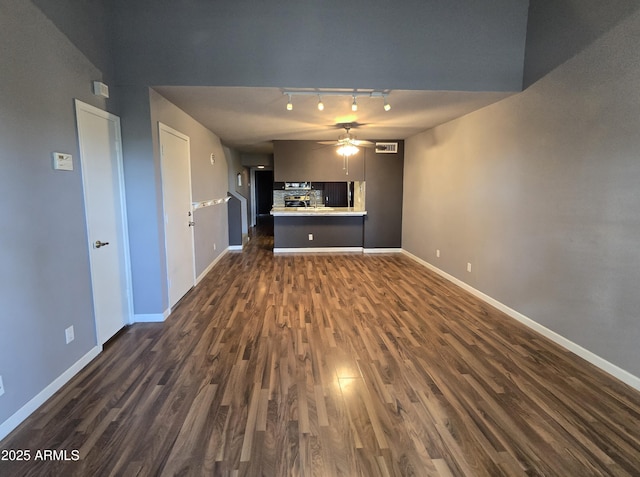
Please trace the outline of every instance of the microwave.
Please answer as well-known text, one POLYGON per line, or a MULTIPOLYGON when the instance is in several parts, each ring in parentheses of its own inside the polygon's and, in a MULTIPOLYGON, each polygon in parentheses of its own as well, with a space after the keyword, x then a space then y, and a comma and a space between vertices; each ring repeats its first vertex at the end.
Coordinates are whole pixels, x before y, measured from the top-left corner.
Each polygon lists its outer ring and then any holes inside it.
POLYGON ((285 190, 311 190, 311 182, 285 182, 285 190))

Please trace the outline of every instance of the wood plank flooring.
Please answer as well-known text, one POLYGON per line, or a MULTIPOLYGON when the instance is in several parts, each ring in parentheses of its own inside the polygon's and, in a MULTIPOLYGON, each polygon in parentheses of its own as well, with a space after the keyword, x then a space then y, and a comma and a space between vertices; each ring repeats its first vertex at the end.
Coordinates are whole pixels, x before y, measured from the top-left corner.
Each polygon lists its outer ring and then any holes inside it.
POLYGON ((270 235, 256 235, 242 253, 228 253, 201 283, 181 301, 165 324, 136 324, 117 337, 104 352, 0 444, 0 449, 54 450, 80 451, 78 461, 0 462, 0 476, 206 475, 211 476, 640 476, 640 394, 511 319, 402 255, 319 254, 315 255, 273 255, 270 235))

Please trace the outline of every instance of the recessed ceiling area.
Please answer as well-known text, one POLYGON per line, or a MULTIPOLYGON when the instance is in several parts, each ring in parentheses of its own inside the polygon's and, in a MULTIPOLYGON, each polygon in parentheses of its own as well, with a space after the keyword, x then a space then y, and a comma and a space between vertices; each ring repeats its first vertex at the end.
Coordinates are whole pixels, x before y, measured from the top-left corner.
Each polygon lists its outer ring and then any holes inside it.
POLYGON ((312 95, 292 97, 293 111, 286 110, 288 97, 284 94, 285 88, 254 87, 163 86, 155 86, 154 90, 184 111, 218 136, 224 145, 244 153, 271 153, 273 149, 272 140, 332 140, 344 132, 339 124, 356 123, 352 131, 359 139, 403 139, 474 111, 514 94, 513 92, 472 92, 391 90, 387 97, 391 110, 386 112, 383 108, 384 103, 381 98, 361 96, 357 98, 358 110, 352 113, 351 106, 353 98, 349 96, 323 96, 324 111, 317 110, 318 97, 312 95))

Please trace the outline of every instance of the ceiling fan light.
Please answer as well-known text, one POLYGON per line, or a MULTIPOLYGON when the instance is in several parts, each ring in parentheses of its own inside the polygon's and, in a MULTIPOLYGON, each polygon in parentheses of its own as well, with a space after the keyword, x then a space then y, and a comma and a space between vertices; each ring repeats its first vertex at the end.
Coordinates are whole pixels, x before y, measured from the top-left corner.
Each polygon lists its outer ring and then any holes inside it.
POLYGON ((340 146, 337 150, 338 154, 344 156, 348 157, 353 155, 357 153, 359 150, 355 145, 351 144, 347 144, 340 146))

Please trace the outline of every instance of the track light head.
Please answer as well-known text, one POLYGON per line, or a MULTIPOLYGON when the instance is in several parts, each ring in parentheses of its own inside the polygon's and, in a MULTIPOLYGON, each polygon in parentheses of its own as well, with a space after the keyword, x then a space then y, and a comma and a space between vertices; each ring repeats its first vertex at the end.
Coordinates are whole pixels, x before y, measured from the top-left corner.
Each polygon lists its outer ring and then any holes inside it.
POLYGON ((351 110, 354 112, 356 112, 358 110, 358 106, 356 100, 356 96, 354 94, 353 98, 353 101, 351 106, 351 110))
POLYGON ((385 111, 389 111, 391 108, 391 107, 387 100, 386 96, 383 97, 384 101, 384 105, 383 107, 385 111))
POLYGON ((324 109, 324 104, 320 95, 318 95, 318 99, 319 99, 317 107, 319 111, 323 111, 324 109))
POLYGON ((290 94, 288 94, 288 102, 286 106, 286 109, 289 111, 293 110, 292 97, 292 95, 290 94))

